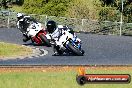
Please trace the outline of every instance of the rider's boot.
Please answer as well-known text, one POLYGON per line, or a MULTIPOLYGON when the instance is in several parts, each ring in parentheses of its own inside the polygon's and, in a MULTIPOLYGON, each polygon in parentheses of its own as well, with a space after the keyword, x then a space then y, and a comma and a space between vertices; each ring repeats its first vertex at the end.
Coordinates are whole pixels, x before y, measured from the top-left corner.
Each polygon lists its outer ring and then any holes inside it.
POLYGON ((23 35, 24 39, 23 37, 23 42, 26 42, 31 39, 26 35, 24 33, 23 35))
POLYGON ((59 49, 61 48, 57 45, 58 46, 54 45, 53 47, 54 51, 54 56, 62 55, 64 53, 59 49))

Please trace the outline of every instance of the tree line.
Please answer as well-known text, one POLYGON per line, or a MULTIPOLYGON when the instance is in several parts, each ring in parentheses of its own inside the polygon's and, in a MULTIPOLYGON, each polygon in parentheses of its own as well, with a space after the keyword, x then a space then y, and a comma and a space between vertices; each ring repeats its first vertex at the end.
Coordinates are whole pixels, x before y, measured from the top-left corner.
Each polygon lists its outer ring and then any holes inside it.
POLYGON ((121 0, 10 0, 13 1, 17 4, 21 6, 22 6, 22 11, 26 13, 33 14, 45 14, 51 16, 62 16, 76 18, 98 20, 104 21, 102 20, 116 21, 114 20, 119 21, 120 19, 120 14, 123 13, 123 18, 125 22, 132 22, 132 0, 123 0, 124 5, 123 6, 124 8, 122 13, 122 5, 121 0))

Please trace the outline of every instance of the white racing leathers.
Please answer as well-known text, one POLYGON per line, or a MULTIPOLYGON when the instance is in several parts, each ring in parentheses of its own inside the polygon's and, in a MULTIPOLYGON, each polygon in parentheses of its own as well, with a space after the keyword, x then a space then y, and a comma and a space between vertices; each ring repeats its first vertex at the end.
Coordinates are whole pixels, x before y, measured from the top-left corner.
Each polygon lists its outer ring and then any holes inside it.
POLYGON ((57 29, 51 34, 52 39, 56 40, 57 41, 61 35, 62 34, 62 30, 63 26, 62 25, 58 25, 57 29))
POLYGON ((69 36, 72 38, 76 35, 74 34, 69 33, 70 29, 67 28, 66 30, 63 26, 64 25, 58 25, 57 29, 51 34, 50 34, 52 38, 53 39, 54 39, 57 45, 62 46, 62 42, 66 41, 66 37, 69 36), (65 35, 64 36, 64 34, 65 34, 65 35))
POLYGON ((76 41, 82 42, 81 41, 78 37, 77 39, 76 35, 69 32, 71 30, 67 28, 66 30, 64 27, 64 30, 62 25, 59 25, 57 29, 51 34, 51 37, 55 40, 55 44, 57 47, 58 48, 60 49, 58 50, 62 49, 63 50, 64 48, 63 44, 68 40, 66 39, 73 39, 73 41, 75 37, 76 37, 76 41))

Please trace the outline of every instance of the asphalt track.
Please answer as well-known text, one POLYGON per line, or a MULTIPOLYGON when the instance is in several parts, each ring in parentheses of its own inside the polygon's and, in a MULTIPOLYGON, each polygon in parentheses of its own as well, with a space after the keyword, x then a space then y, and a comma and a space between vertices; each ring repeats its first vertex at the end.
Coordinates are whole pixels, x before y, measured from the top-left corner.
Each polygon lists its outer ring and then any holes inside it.
MULTIPOLYGON (((77 34, 78 36, 82 41, 82 47, 85 51, 85 55, 83 56, 52 56, 53 52, 53 51, 52 47, 40 46, 34 46, 42 49, 42 48, 48 51, 48 53, 47 55, 38 57, 21 59, 5 60, 0 60, 0 65, 131 65, 132 63, 132 37, 124 36, 119 36, 97 35, 87 34, 81 33, 83 34, 77 34)), ((12 29, 0 28, 0 41, 12 43, 21 44, 29 46, 33 46, 31 43, 31 41, 29 41, 25 43, 22 40, 22 34, 20 34, 20 31, 16 29, 12 29)))

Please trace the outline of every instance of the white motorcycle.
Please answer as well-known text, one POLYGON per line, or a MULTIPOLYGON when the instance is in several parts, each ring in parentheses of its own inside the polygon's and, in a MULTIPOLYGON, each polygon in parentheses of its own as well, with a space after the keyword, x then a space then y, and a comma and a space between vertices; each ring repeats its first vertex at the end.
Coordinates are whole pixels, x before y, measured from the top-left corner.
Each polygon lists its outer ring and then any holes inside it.
POLYGON ((71 30, 67 29, 69 30, 64 30, 62 31, 62 35, 59 39, 59 41, 56 40, 55 43, 56 46, 58 46, 60 47, 56 49, 59 54, 68 53, 69 54, 73 54, 79 56, 85 55, 84 54, 84 49, 83 51, 81 45, 81 41, 75 34, 71 34, 69 31, 71 30))
POLYGON ((37 22, 38 23, 32 23, 34 22, 30 23, 24 35, 25 35, 29 38, 30 38, 32 42, 37 44, 38 45, 46 44, 47 46, 51 46, 50 41, 48 38, 50 37, 46 36, 47 34, 46 30, 44 30, 44 28, 41 23, 37 22))

